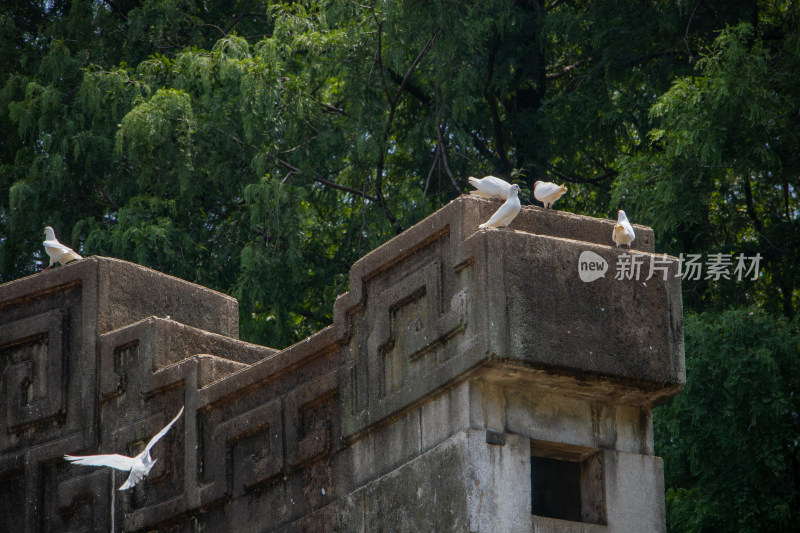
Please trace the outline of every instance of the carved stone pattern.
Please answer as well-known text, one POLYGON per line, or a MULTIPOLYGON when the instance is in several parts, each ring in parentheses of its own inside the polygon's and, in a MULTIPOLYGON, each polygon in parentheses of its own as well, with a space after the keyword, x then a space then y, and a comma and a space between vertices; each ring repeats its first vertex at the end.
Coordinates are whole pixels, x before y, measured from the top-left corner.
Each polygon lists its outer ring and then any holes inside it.
POLYGON ((401 282, 379 294, 376 298, 386 310, 377 316, 369 337, 368 354, 369 373, 373 383, 377 381, 380 385, 377 391, 379 399, 390 395, 402 387, 409 377, 437 366, 437 361, 426 361, 427 357, 435 353, 445 342, 466 328, 466 294, 460 291, 451 299, 449 311, 442 313, 442 262, 433 261, 408 276, 401 282))
MULTIPOLYGON (((73 533, 110 530, 110 492, 118 487, 112 487, 110 469, 86 469, 84 475, 77 475, 59 483, 55 500, 56 512, 46 513, 47 526, 46 530, 73 533)), ((119 472, 115 477, 114 482, 120 485, 125 478, 125 473, 119 472)))
POLYGON ((10 433, 15 433, 32 425, 40 425, 65 412, 66 385, 63 371, 65 323, 65 313, 58 309, 3 325, 0 330, 0 378, 4 392, 6 411, 6 418, 3 429, 10 433))
POLYGON ((137 361, 139 354, 139 341, 135 341, 113 348, 113 374, 110 372, 106 372, 103 380, 102 401, 105 402, 122 395, 126 392, 128 381, 128 375, 127 366, 137 361), (113 386, 116 381, 116 387, 113 386))
MULTIPOLYGON (((183 454, 183 444, 180 435, 184 432, 185 423, 182 416, 170 430, 150 449, 150 455, 156 462, 144 482, 140 483, 131 490, 130 506, 133 510, 157 505, 160 501, 177 496, 171 488, 174 484, 182 490, 183 454)), ((113 442, 117 443, 117 448, 121 448, 120 444, 127 444, 119 451, 98 453, 122 453, 131 457, 140 453, 152 437, 162 429, 177 413, 170 410, 133 423, 114 431, 113 442)), ((120 486, 124 480, 126 476, 119 481, 120 486)))
POLYGON ((207 444, 203 458, 204 472, 204 481, 211 481, 201 486, 201 502, 208 503, 224 497, 226 493, 236 496, 243 494, 248 488, 268 480, 282 471, 283 463, 283 434, 281 422, 281 407, 279 401, 273 401, 267 404, 245 412, 212 428, 210 436, 204 440, 207 444), (227 472, 231 472, 230 479, 227 472))
POLYGON ((338 427, 332 426, 332 420, 336 419, 338 386, 338 373, 334 371, 319 377, 287 394, 286 407, 287 459, 289 467, 298 467, 323 457, 332 451, 334 442, 338 439, 338 427))

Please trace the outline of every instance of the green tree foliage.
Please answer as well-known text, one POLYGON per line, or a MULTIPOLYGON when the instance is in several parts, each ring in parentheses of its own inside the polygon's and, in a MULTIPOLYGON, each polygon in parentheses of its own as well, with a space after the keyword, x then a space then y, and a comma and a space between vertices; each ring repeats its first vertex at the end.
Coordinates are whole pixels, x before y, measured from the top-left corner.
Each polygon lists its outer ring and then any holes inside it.
POLYGON ((691 376, 684 391, 660 410, 656 418, 655 433, 665 463, 669 530, 693 532, 716 531, 793 531, 800 520, 800 446, 797 430, 800 405, 800 323, 772 316, 757 309, 737 309, 719 313, 689 314, 685 322, 687 373, 691 376))
POLYGON ((698 282, 690 285, 686 302, 690 308, 703 309, 758 303, 771 311, 793 317, 798 301, 798 267, 800 263, 800 221, 798 217, 800 177, 800 21, 796 9, 767 11, 757 29, 749 22, 725 28, 701 56, 692 75, 680 78, 657 100, 650 113, 656 127, 649 132, 654 148, 621 159, 622 176, 615 182, 617 202, 633 205, 630 211, 656 228, 666 249, 672 252, 761 253, 763 274, 756 284, 698 282))
POLYGON ((0 263, 3 280, 33 272, 43 253, 36 244, 42 225, 53 225, 62 239, 83 251, 129 259, 236 295, 241 301, 243 335, 251 340, 282 347, 328 324, 334 296, 346 290, 346 271, 359 256, 464 191, 468 175, 523 176, 527 201, 532 181, 542 178, 571 182, 573 192, 564 207, 604 216, 620 153, 638 153, 650 127, 649 107, 677 74, 690 74, 687 43, 711 41, 716 24, 742 17, 742 7, 694 9, 662 2, 646 2, 624 10, 604 2, 551 3, 495 1, 379 2, 205 2, 188 0, 109 2, 82 0, 74 2, 11 2, 3 5, 3 27, 10 50, 7 68, 0 76, 0 120, 9 134, 3 143, 0 263), (685 32, 683 24, 690 15, 692 32, 685 32))
MULTIPOLYGON (((51 224, 62 241, 84 254, 102 254, 131 260, 239 297, 243 339, 283 348, 330 323, 334 299, 347 289, 349 267, 359 257, 468 189, 467 176, 493 174, 520 182, 524 204, 533 202, 529 189, 538 178, 569 183, 559 208, 604 218, 621 206, 635 222, 655 226, 659 249, 674 253, 762 254, 761 274, 756 281, 706 280, 685 283, 685 305, 699 324, 724 324, 746 308, 760 317, 793 317, 798 303, 798 128, 800 124, 799 6, 789 1, 692 2, 583 0, 277 1, 266 0, 13 0, 0 4, 0 282, 34 273, 46 259, 40 244, 42 228, 51 224)), ((658 449, 665 447, 671 529, 720 529, 741 518, 722 486, 702 482, 702 468, 673 424, 692 403, 683 402, 660 410, 658 449), (708 512, 695 522, 680 519, 699 501, 708 512)), ((694 360, 717 341, 711 334, 691 343, 687 394, 711 401, 719 389, 703 389, 705 368, 694 360)), ((785 486, 764 484, 753 475, 740 480, 749 495, 769 509, 785 486)), ((773 330, 751 332, 777 351, 796 331, 777 318, 773 330)), ((773 405, 773 396, 743 381, 751 401, 773 405)), ((717 419, 709 422, 720 433, 707 443, 739 438, 717 419)), ((760 515, 766 526, 785 527, 785 512, 760 515)), ((787 434, 798 435, 797 416, 783 426, 787 434)), ((774 449, 753 440, 754 454, 774 449)))
POLYGON ((798 191, 800 171, 800 28, 797 9, 789 3, 763 3, 754 19, 723 27, 710 45, 700 51, 692 75, 679 77, 649 110, 654 126, 647 135, 652 148, 619 158, 620 175, 614 185, 614 202, 631 206, 628 212, 656 228, 661 248, 676 253, 761 254, 761 271, 757 280, 684 280, 684 308, 699 312, 686 319, 687 389, 656 413, 657 451, 665 458, 669 529, 673 531, 795 531, 799 520, 800 460, 797 438, 800 431, 797 400, 799 351, 797 319, 800 220, 798 191))

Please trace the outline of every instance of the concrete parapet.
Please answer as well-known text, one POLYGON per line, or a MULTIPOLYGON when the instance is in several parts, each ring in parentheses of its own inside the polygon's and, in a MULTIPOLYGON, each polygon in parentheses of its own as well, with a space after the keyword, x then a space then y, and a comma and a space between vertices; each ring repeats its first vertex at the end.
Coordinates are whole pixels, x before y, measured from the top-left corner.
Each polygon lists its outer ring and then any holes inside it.
POLYGON ((515 231, 477 229, 500 203, 463 196, 359 260, 350 271, 350 291, 336 299, 333 325, 282 351, 238 341, 237 301, 221 294, 120 260, 95 257, 0 286, 0 390, 6 406, 0 436, 0 500, 24 505, 24 518, 0 512, 0 530, 43 531, 109 530, 111 472, 65 464, 62 454, 135 453, 184 405, 185 415, 151 452, 159 460, 147 480, 130 491, 116 492, 116 530, 231 531, 662 531, 665 527, 661 460, 653 456, 652 406, 679 392, 685 382, 681 299, 676 259, 653 255, 653 230, 637 225, 633 250, 614 248, 611 238, 613 222, 526 206, 514 222, 515 231), (613 272, 592 282, 580 281, 577 261, 586 250, 612 265, 623 254, 636 257, 644 274, 656 259, 668 278, 614 279, 613 272))

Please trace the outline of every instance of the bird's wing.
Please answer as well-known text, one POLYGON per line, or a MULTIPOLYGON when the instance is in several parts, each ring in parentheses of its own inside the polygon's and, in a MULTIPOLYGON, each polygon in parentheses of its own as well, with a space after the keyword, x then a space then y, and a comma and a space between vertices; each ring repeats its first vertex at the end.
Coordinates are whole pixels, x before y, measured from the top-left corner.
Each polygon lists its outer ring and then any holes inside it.
POLYGON ((139 455, 143 456, 148 454, 150 450, 158 441, 161 438, 165 435, 182 414, 184 410, 183 406, 175 418, 150 440, 144 451, 139 455))
POLYGON ((476 196, 480 196, 486 198, 492 198, 493 196, 479 189, 475 189, 470 191, 470 194, 476 196))
POLYGON ((620 237, 620 233, 624 233, 624 229, 622 227, 618 222, 616 225, 615 223, 612 233, 612 240, 618 245, 623 244, 620 237))
POLYGON ((468 180, 477 190, 478 195, 495 197, 503 199, 506 199, 510 188, 510 184, 499 178, 492 176, 487 176, 481 179, 471 178, 468 180))
POLYGON ((64 458, 74 464, 89 466, 105 466, 125 471, 129 471, 134 463, 134 458, 129 457, 117 454, 106 454, 104 455, 78 456, 64 455, 64 458))
POLYGON ((502 218, 498 221, 499 225, 508 226, 520 212, 521 208, 520 202, 516 196, 509 198, 506 203, 507 208, 504 212, 502 218))
POLYGON ((513 207, 508 201, 499 207, 496 212, 492 215, 488 221, 480 225, 481 228, 488 227, 494 227, 508 224, 504 221, 509 217, 513 218, 513 207))
POLYGON ((144 478, 148 471, 142 468, 132 468, 129 476, 123 485, 120 486, 118 490, 126 490, 133 487, 137 484, 144 478))
POLYGON ((612 236, 612 240, 618 245, 623 245, 628 244, 635 239, 635 235, 629 223, 627 229, 624 222, 619 223, 615 224, 612 236))
POLYGON ((72 249, 62 244, 56 240, 47 240, 42 243, 46 248, 63 253, 75 253, 72 249))
POLYGON ((538 200, 542 201, 543 198, 547 198, 550 196, 559 192, 562 187, 550 182, 543 182, 534 190, 534 195, 538 200))
POLYGON ((491 194, 505 198, 507 197, 511 185, 504 180, 493 176, 486 176, 483 180, 482 185, 484 185, 484 189, 491 194))
POLYGON ((83 259, 83 257, 75 252, 70 248, 62 244, 56 240, 43 241, 46 252, 53 262, 59 262, 63 264, 75 260, 83 259))
POLYGON ((635 233, 632 227, 632 226, 626 218, 621 223, 626 232, 630 237, 632 241, 635 237, 635 233))

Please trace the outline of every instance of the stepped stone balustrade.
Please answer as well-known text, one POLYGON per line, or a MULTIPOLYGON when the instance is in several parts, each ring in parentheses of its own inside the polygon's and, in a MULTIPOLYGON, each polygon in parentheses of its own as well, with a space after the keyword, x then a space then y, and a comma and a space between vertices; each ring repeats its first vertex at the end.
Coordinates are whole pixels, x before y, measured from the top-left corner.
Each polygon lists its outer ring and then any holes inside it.
POLYGON ((107 469, 73 466, 62 460, 63 454, 136 453, 184 404, 185 414, 151 452, 158 461, 146 480, 131 490, 114 493, 116 531, 431 531, 644 532, 665 530, 663 468, 653 449, 652 407, 680 392, 685 382, 681 296, 676 259, 654 254, 652 229, 637 225, 633 251, 612 246, 612 222, 526 205, 512 225, 516 231, 478 229, 500 203, 464 195, 356 262, 350 272, 350 290, 335 301, 333 325, 281 351, 238 340, 238 304, 234 298, 127 262, 98 256, 0 285, 0 395, 4 411, 0 428, 0 531, 109 531, 112 493, 126 478, 107 469), (579 257, 589 250, 609 264, 605 277, 584 283, 579 276, 579 257), (640 263, 640 279, 614 279, 614 267, 625 254, 640 263), (669 272, 645 280, 654 259, 669 272))

